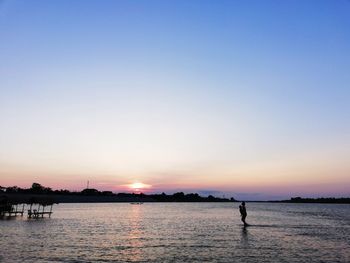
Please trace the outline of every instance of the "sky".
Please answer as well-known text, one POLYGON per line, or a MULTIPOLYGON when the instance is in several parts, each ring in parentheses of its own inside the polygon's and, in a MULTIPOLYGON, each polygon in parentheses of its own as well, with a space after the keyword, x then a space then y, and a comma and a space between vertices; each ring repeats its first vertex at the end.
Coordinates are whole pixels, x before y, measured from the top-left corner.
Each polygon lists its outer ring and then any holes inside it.
POLYGON ((34 181, 55 189, 83 190, 88 182, 91 188, 121 192, 133 191, 129 184, 138 183, 139 191, 150 193, 197 192, 203 195, 223 196, 246 200, 273 200, 293 197, 350 196, 350 0, 267 1, 212 1, 198 0, 170 1, 140 0, 134 1, 80 0, 34 1, 0 0, 0 185, 29 187, 34 181))

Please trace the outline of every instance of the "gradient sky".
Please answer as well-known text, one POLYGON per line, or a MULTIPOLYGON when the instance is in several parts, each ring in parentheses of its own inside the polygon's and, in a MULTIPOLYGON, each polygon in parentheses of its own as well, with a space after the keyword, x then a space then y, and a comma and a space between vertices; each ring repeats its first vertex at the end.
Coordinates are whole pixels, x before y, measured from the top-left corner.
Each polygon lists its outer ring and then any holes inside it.
POLYGON ((252 1, 152 1, 64 1, 0 1, 0 185, 29 187, 33 181, 53 188, 84 189, 89 179, 90 186, 101 190, 128 191, 127 185, 136 182, 151 185, 144 192, 169 192, 180 191, 229 196, 250 200, 278 199, 294 196, 350 196, 350 2, 346 0, 252 1))

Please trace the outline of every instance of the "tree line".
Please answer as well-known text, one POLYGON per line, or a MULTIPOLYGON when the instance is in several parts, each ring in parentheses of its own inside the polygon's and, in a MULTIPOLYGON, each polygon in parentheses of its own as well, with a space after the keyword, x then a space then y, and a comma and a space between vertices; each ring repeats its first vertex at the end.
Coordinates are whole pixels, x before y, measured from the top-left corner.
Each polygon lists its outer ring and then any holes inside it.
POLYGON ((33 183, 30 188, 21 188, 17 186, 5 187, 0 187, 0 193, 13 194, 25 194, 48 195, 64 195, 87 196, 105 196, 128 197, 136 198, 134 199, 148 197, 153 199, 158 202, 232 202, 237 201, 233 198, 228 199, 226 198, 221 198, 210 195, 206 197, 201 196, 197 193, 192 193, 186 194, 182 192, 178 192, 171 195, 163 193, 159 194, 129 193, 114 193, 110 191, 100 191, 96 189, 91 188, 87 188, 81 191, 70 191, 65 189, 55 190, 49 187, 45 187, 38 183, 33 183))

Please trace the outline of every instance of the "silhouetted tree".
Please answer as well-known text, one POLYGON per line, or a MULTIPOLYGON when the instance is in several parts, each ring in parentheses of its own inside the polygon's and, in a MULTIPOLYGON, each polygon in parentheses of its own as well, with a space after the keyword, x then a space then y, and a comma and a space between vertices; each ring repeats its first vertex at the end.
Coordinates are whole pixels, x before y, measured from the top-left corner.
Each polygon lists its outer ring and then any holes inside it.
POLYGON ((6 190, 7 193, 18 193, 20 189, 20 188, 16 186, 11 186, 13 187, 7 187, 6 190))
POLYGON ((178 192, 174 194, 173 193, 173 198, 178 201, 183 201, 185 198, 185 194, 182 192, 178 192))
POLYGON ((30 191, 31 193, 40 194, 48 194, 52 192, 53 192, 51 188, 42 186, 41 184, 37 183, 33 183, 31 189, 30 187, 30 191))
POLYGON ((30 190, 31 190, 32 193, 38 193, 36 194, 43 193, 44 188, 41 184, 37 183, 33 183, 30 190))
POLYGON ((115 195, 110 191, 103 191, 101 194, 105 196, 110 196, 115 195))
POLYGON ((208 201, 215 201, 216 198, 214 196, 210 195, 208 197, 208 201))
POLYGON ((87 188, 83 190, 82 189, 81 194, 86 195, 97 195, 101 193, 96 189, 91 188, 87 188))

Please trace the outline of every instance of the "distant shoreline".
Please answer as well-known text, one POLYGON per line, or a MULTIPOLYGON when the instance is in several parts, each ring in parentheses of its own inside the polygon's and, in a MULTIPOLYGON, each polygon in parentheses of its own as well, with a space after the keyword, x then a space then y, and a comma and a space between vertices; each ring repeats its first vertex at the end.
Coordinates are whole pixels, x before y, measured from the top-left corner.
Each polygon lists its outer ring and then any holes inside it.
POLYGON ((309 203, 328 204, 350 204, 350 198, 331 198, 333 197, 325 198, 324 197, 318 198, 309 198, 295 197, 288 200, 273 201, 269 201, 267 202, 278 203, 304 203, 302 204, 309 203))
POLYGON ((25 203, 32 202, 29 200, 35 200, 40 203, 42 199, 43 200, 50 200, 44 202, 55 203, 123 203, 162 203, 167 202, 188 203, 219 202, 235 202, 228 199, 219 198, 211 196, 207 197, 202 197, 196 194, 185 195, 182 193, 177 193, 173 195, 155 195, 133 194, 124 193, 120 194, 106 195, 95 195, 73 194, 42 194, 20 193, 0 193, 0 202, 21 203, 25 203))
MULTIPOLYGON (((117 194, 109 196, 83 195, 67 194, 60 195, 54 194, 7 193, 0 193, 0 199, 4 200, 7 199, 12 202, 19 203, 26 203, 29 199, 41 200, 51 200, 52 203, 176 203, 192 203, 215 202, 227 202, 236 203, 241 201, 219 198, 215 198, 201 197, 197 200, 192 199, 179 196, 183 198, 177 198, 172 195, 162 195, 163 199, 159 201, 159 195, 130 194, 125 193, 123 194, 117 194)), ((303 204, 307 203, 316 204, 350 204, 350 198, 319 198, 315 199, 307 198, 291 198, 290 200, 264 201, 245 201, 251 203, 255 202, 260 203, 297 203, 303 204)))
MULTIPOLYGON (((48 187, 45 187, 38 183, 33 183, 31 188, 24 189, 16 186, 8 187, 0 187, 0 203, 12 202, 13 203, 26 203, 35 201, 43 203, 93 203, 102 202, 109 203, 114 202, 123 203, 130 202, 128 203, 161 202, 234 202, 238 202, 247 200, 237 200, 232 197, 230 199, 217 197, 210 195, 206 197, 201 196, 197 193, 190 193, 178 192, 171 195, 163 193, 159 194, 127 193, 114 193, 110 191, 101 191, 91 188, 87 188, 79 192, 71 192, 68 190, 54 190, 48 187)), ((336 198, 332 197, 322 198, 310 198, 294 197, 288 200, 266 201, 248 201, 246 202, 289 203, 316 203, 339 204, 350 204, 350 197, 336 198)))

